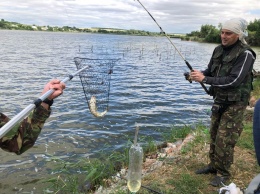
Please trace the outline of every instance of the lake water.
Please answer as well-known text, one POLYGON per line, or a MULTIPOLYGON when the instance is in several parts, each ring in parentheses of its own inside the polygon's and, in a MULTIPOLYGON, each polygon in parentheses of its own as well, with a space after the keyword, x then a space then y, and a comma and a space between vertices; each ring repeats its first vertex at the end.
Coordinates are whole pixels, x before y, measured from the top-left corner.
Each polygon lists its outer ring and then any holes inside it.
MULTIPOLYGON (((0 75, 0 111, 12 118, 39 96, 43 87, 50 79, 55 78, 63 79, 77 70, 73 61, 74 57, 85 57, 97 59, 105 59, 109 58, 120 59, 114 66, 110 84, 110 92, 109 111, 104 118, 96 118, 90 112, 84 95, 79 77, 75 76, 71 81, 66 83, 66 90, 54 103, 51 116, 45 125, 34 147, 20 156, 1 151, 0 164, 1 177, 0 186, 1 191, 21 193, 28 192, 41 193, 38 180, 43 179, 49 171, 48 159, 52 156, 76 162, 80 157, 95 157, 99 152, 104 151, 122 150, 129 139, 133 139, 136 125, 140 126, 140 137, 151 137, 159 142, 163 141, 161 134, 173 126, 194 125, 201 122, 208 126, 212 98, 207 95, 198 83, 190 83, 184 79, 183 73, 189 71, 183 60, 165 37, 152 37, 88 34, 15 31, 1 30, 0 35, 1 70, 0 75)), ((216 44, 211 44, 182 41, 178 39, 172 39, 174 43, 188 62, 196 69, 205 69, 216 44)), ((255 66, 256 71, 260 70, 259 58, 255 66)), ((260 48, 254 48, 259 56, 260 48)))

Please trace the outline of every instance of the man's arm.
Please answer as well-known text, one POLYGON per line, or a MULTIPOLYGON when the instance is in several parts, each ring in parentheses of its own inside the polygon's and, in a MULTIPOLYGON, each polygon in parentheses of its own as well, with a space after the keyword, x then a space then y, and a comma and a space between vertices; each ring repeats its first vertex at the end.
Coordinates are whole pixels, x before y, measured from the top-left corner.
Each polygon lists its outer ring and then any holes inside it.
MULTIPOLYGON (((48 110, 42 106, 37 107, 39 108, 34 109, 34 111, 26 118, 20 123, 18 124, 9 131, 4 137, 0 139, 0 146, 3 150, 11 152, 13 152, 19 155, 21 154, 30 148, 34 145, 38 137, 45 122, 50 115, 52 110, 48 110)), ((1 114, 1 125, 5 124, 9 120, 5 115, 1 114)))
POLYGON ((232 69, 229 75, 224 77, 211 77, 209 69, 210 71, 211 61, 208 66, 208 67, 205 71, 201 72, 197 70, 194 70, 194 71, 190 73, 191 77, 191 79, 198 82, 202 82, 206 76, 206 80, 204 83, 218 87, 227 88, 232 88, 236 87, 241 84, 249 72, 252 68, 255 58, 253 55, 250 51, 246 51, 241 55, 239 56, 232 69))
POLYGON ((236 87, 242 83, 245 78, 248 74, 251 69, 255 59, 253 55, 250 51, 246 50, 242 55, 241 54, 238 58, 233 66, 233 67, 229 75, 224 77, 207 77, 207 81, 206 83, 217 87, 226 88, 232 88, 236 87))
MULTIPOLYGON (((40 106, 35 108, 29 115, 28 117, 24 119, 21 123, 19 123, 8 132, 5 136, 0 139, 0 146, 3 150, 16 153, 17 155, 21 154, 30 148, 34 145, 38 137, 45 122, 52 112, 48 103, 42 102, 40 106)), ((42 95, 51 89, 55 90, 48 98, 50 101, 62 94, 66 84, 60 82, 59 80, 52 80, 46 84, 42 92, 42 95)), ((10 119, 6 116, 0 112, 0 127, 7 123, 10 119)))

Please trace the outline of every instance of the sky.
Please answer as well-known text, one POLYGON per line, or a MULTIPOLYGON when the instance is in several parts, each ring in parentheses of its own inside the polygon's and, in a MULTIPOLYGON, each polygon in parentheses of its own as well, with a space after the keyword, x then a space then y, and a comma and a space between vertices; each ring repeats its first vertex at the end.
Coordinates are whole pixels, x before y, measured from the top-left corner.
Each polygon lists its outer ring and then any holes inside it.
POLYGON ((223 23, 227 20, 232 18, 241 17, 245 19, 249 22, 260 18, 260 0, 174 0, 86 0, 0 0, 0 18, 9 21, 32 25, 48 26, 68 26, 80 28, 100 27, 105 28, 133 29, 154 32, 160 32, 160 29, 141 5, 142 4, 151 14, 162 29, 167 33, 191 33, 189 32, 200 30, 201 26, 206 24, 218 27, 218 23, 223 23))

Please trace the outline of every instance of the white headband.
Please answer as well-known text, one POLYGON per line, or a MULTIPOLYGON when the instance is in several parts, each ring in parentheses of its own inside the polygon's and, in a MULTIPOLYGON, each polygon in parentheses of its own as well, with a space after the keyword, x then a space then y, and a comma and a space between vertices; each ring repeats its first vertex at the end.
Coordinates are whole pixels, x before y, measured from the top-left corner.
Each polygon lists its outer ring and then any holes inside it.
POLYGON ((248 24, 247 21, 241 18, 236 18, 228 20, 223 24, 222 29, 224 29, 229 30, 239 35, 239 40, 245 44, 247 44, 245 40, 245 36, 246 37, 248 36, 247 27, 248 24))

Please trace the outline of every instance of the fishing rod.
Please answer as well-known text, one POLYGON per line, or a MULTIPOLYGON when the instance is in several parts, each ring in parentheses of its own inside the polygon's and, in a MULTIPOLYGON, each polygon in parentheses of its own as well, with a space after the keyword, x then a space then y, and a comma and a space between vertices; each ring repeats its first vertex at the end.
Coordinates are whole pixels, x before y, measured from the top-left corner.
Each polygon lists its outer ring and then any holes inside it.
MULTIPOLYGON (((154 21, 156 23, 160 30, 162 34, 164 34, 166 37, 170 42, 175 49, 178 53, 180 56, 184 61, 190 70, 190 71, 194 71, 192 67, 189 63, 183 56, 180 51, 179 51, 175 45, 171 40, 169 37, 158 23, 151 14, 144 6, 140 1, 141 0, 137 0, 139 3, 146 11, 154 21)), ((199 82, 207 94, 209 94, 209 92, 205 85, 203 83, 199 82)))
MULTIPOLYGON (((18 114, 5 124, 4 126, 0 128, 0 138, 1 138, 9 131, 18 123, 25 117, 35 108, 40 105, 42 101, 43 101, 47 98, 55 91, 54 89, 50 89, 31 104, 29 105, 18 114)), ((90 66, 85 66, 84 68, 80 69, 73 74, 69 75, 68 77, 61 81, 62 82, 64 83, 72 79, 73 79, 73 77, 84 70, 90 66)))

